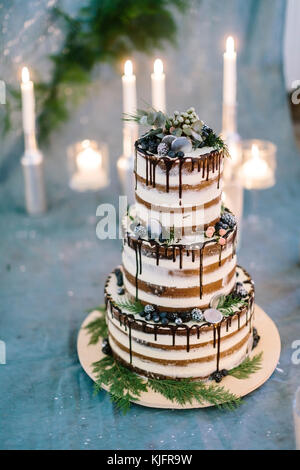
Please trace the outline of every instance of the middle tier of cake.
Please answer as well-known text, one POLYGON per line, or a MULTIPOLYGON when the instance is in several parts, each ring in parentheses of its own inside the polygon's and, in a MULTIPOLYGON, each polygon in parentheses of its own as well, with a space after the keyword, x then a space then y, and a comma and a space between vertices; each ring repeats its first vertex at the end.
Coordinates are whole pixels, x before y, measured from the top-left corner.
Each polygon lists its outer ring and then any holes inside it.
POLYGON ((236 227, 226 234, 226 244, 223 246, 213 239, 206 240, 201 243, 191 245, 183 244, 165 245, 153 240, 148 241, 139 239, 128 233, 124 241, 122 260, 124 272, 124 285, 131 297, 137 299, 143 304, 151 304, 167 311, 183 312, 196 307, 203 309, 209 307, 212 298, 218 294, 228 295, 233 289, 235 284, 236 258, 236 227))

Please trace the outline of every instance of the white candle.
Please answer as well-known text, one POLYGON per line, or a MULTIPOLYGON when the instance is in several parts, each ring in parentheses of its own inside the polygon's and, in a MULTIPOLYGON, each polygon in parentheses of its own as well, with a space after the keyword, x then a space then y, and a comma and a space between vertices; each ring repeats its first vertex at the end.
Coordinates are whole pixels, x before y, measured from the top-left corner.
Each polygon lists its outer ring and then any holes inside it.
MULTIPOLYGON (((124 67, 124 75, 122 76, 123 92, 123 113, 131 115, 136 113, 137 104, 136 87, 136 78, 133 72, 133 65, 131 60, 126 60, 124 67)), ((124 121, 123 134, 123 155, 128 158, 132 156, 134 148, 134 144, 138 137, 138 126, 136 122, 132 121, 124 121)))
POLYGON ((224 64, 223 87, 223 104, 227 106, 236 106, 236 54, 234 46, 234 41, 233 37, 229 36, 226 41, 226 50, 224 54, 224 64))
POLYGON ((151 75, 152 93, 152 105, 155 110, 165 112, 166 110, 166 104, 165 81, 165 75, 163 71, 163 63, 161 59, 156 59, 154 62, 154 71, 151 75))
POLYGON ((271 186, 274 184, 274 173, 267 163, 260 155, 260 151, 257 145, 253 144, 251 150, 251 158, 244 163, 242 167, 242 178, 244 185, 247 189, 258 189, 271 186))
POLYGON ((131 60, 126 60, 124 67, 124 75, 122 76, 123 92, 123 114, 131 114, 136 113, 137 104, 136 89, 136 78, 133 72, 133 65, 131 60))
MULTIPOLYGON (((35 148, 35 110, 34 87, 33 83, 30 79, 29 71, 27 67, 23 67, 22 72, 21 92, 22 98, 22 108, 23 128, 25 136, 25 144, 26 144, 35 148)), ((27 148, 27 150, 32 150, 32 148, 27 148)))

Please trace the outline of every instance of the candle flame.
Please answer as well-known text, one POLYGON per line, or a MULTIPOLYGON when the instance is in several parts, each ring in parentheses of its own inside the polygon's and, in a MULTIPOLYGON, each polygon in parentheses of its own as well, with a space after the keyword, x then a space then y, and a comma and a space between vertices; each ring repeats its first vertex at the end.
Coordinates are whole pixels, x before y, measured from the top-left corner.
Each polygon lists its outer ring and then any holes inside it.
POLYGON ((233 54, 235 52, 235 48, 234 39, 232 36, 229 36, 226 41, 226 53, 229 54, 233 54))
POLYGON ((27 67, 23 67, 22 70, 22 82, 24 83, 28 83, 30 81, 30 77, 29 70, 27 67))
POLYGON ((124 65, 124 75, 129 77, 133 75, 133 65, 131 60, 126 60, 126 61, 124 65))
POLYGON ((163 73, 163 63, 161 59, 157 58, 154 62, 154 74, 158 75, 162 75, 163 73))
POLYGON ((252 144, 251 152, 254 159, 258 159, 260 158, 260 154, 258 146, 256 144, 252 144))

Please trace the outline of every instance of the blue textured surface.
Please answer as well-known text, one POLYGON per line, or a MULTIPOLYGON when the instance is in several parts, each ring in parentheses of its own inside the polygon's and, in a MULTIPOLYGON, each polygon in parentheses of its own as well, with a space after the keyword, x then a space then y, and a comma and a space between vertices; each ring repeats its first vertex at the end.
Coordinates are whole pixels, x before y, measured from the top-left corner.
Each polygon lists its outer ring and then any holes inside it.
MULTIPOLYGON (((88 308, 100 304, 106 275, 120 260, 120 241, 98 241, 95 236, 96 208, 99 203, 116 200, 118 188, 114 169, 111 188, 100 195, 72 193, 67 187, 66 173, 62 169, 66 144, 80 136, 81 126, 76 114, 64 132, 53 139, 51 148, 45 149, 47 178, 50 208, 46 216, 36 219, 28 218, 23 210, 22 177, 18 162, 19 157, 17 140, 15 150, 10 156, 2 156, 0 205, 1 267, 0 339, 7 343, 7 365, 0 365, 0 448, 18 449, 290 449, 294 447, 292 412, 292 398, 300 379, 300 366, 291 364, 292 342, 300 338, 300 275, 299 262, 300 218, 299 203, 300 159, 294 143, 282 77, 281 50, 285 0, 228 0, 224 2, 203 0, 195 3, 191 14, 182 23, 178 50, 167 50, 169 90, 168 95, 170 109, 195 105, 203 118, 219 129, 222 67, 221 56, 225 36, 230 31, 239 38, 239 130, 243 137, 254 137, 272 140, 278 147, 277 185, 272 189, 246 195, 246 203, 242 245, 239 254, 239 262, 249 270, 256 282, 257 301, 277 323, 282 341, 282 352, 279 368, 265 385, 244 399, 243 405, 233 412, 210 409, 188 411, 156 410, 136 406, 124 417, 114 410, 105 391, 95 398, 92 393, 92 382, 80 367, 76 353, 76 335, 88 308)), ((112 151, 112 169, 120 148, 120 126, 121 94, 119 78, 110 71, 110 81, 104 76, 105 90, 92 101, 83 104, 84 113, 91 115, 90 127, 96 132, 105 132, 112 151), (105 111, 105 120, 99 123, 98 107, 105 111)), ((144 91, 148 85, 149 75, 141 72, 149 59, 139 58, 139 81, 144 91)))

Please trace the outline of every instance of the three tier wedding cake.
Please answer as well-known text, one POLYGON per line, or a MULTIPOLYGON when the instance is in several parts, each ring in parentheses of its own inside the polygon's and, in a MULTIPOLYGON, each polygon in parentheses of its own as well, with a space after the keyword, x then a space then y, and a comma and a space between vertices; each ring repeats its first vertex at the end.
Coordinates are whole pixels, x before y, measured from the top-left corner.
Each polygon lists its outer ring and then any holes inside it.
POLYGON ((108 278, 105 288, 109 337, 103 348, 104 352, 111 352, 115 359, 142 376, 160 378, 192 378, 200 380, 213 379, 218 382, 233 368, 242 363, 259 339, 253 324, 254 306, 254 285, 248 273, 242 267, 237 266, 236 253, 237 228, 235 216, 222 205, 222 176, 224 161, 229 154, 223 140, 200 120, 194 109, 190 108, 186 113, 175 112, 171 117, 156 111, 141 111, 135 116, 128 117, 148 125, 152 128, 136 142, 135 169, 135 185, 136 204, 129 209, 123 224, 124 233, 122 263, 108 278))

